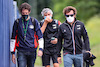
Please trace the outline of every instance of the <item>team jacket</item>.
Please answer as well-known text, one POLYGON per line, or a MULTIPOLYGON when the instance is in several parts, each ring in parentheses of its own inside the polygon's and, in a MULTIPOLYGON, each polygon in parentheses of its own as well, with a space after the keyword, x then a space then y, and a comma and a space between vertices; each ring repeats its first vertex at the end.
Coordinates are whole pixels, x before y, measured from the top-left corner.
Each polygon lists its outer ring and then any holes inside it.
MULTIPOLYGON (((36 31, 36 35, 38 36, 38 39, 43 38, 43 35, 40 29, 40 27, 38 23, 40 23, 35 19, 34 18, 35 26, 35 31, 34 29, 34 25, 33 25, 30 17, 29 22, 26 34, 26 39, 24 42, 24 32, 22 22, 22 17, 21 19, 20 17, 19 22, 18 24, 15 20, 13 27, 11 41, 12 41, 10 45, 10 49, 13 54, 15 52, 15 48, 16 49, 20 51, 32 51, 36 50, 36 47, 35 42, 36 42, 35 37, 35 33, 36 31)), ((24 22, 24 23, 26 27, 26 22, 24 22)))
MULTIPOLYGON (((51 48, 56 47, 56 44, 52 44, 51 41, 52 36, 53 37, 57 38, 58 34, 58 28, 61 23, 59 23, 61 22, 57 20, 53 20, 52 22, 47 24, 47 26, 43 35, 44 41, 44 49, 47 48, 51 48)), ((44 21, 43 19, 40 23, 41 28, 42 26, 44 22, 44 21)))
POLYGON ((57 45, 58 51, 58 56, 60 56, 60 52, 63 46, 63 51, 64 55, 67 54, 75 54, 73 55, 77 54, 81 54, 82 53, 82 49, 83 45, 85 46, 86 50, 90 50, 89 41, 88 35, 84 25, 83 23, 77 20, 73 23, 72 27, 71 25, 66 22, 68 21, 66 21, 62 24, 61 24, 59 28, 58 41, 58 47, 57 45), (62 46, 62 41, 64 38, 64 43, 62 46), (82 38, 83 36, 83 41, 81 40, 82 38))

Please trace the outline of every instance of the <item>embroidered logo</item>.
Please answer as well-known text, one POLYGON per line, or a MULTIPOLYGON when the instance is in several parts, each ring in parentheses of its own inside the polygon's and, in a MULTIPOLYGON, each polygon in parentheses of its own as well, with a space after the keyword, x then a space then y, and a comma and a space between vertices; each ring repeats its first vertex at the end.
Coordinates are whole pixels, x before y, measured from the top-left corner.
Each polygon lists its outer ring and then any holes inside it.
POLYGON ((32 25, 29 26, 30 29, 34 29, 34 26, 32 25))
POLYGON ((66 30, 63 31, 66 32, 66 30))
POLYGON ((80 30, 81 29, 81 25, 77 25, 77 30, 80 30))
POLYGON ((56 24, 51 25, 53 26, 53 29, 56 29, 57 28, 56 24))

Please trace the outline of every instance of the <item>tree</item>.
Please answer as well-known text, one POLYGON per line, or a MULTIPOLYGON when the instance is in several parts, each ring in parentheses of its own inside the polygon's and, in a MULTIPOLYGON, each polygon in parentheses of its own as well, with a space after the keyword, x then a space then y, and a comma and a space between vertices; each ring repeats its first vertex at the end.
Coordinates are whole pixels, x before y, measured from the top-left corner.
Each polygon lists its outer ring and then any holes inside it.
POLYGON ((38 4, 37 2, 37 9, 38 7, 37 11, 38 19, 41 20, 42 19, 41 12, 43 8, 51 8, 52 10, 52 0, 37 0, 38 4))
POLYGON ((37 18, 39 20, 41 20, 42 19, 41 12, 43 8, 47 8, 48 6, 48 8, 52 7, 52 0, 14 0, 17 1, 18 5, 18 8, 22 3, 27 2, 28 3, 32 6, 31 11, 30 17, 31 16, 37 18))
POLYGON ((59 19, 60 21, 64 22, 65 19, 62 12, 65 7, 68 6, 72 6, 76 8, 78 12, 77 16, 77 20, 78 19, 84 22, 85 22, 90 18, 96 14, 100 13, 99 10, 100 10, 100 6, 99 5, 100 1, 98 0, 54 0, 53 2, 55 3, 53 9, 55 14, 55 18, 59 19))

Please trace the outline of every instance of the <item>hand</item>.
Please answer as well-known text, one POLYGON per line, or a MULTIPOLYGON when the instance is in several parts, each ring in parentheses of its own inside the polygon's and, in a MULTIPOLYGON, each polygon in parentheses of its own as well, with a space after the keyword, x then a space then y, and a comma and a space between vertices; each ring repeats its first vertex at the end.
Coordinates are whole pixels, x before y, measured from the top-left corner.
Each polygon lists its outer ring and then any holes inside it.
POLYGON ((51 16, 46 16, 45 22, 46 21, 48 23, 50 23, 54 20, 49 17, 51 16))
POLYGON ((43 54, 43 53, 40 49, 38 52, 38 56, 40 56, 40 58, 43 54))
POLYGON ((60 65, 62 63, 61 58, 62 57, 58 57, 57 60, 60 65))
POLYGON ((15 65, 16 63, 16 58, 14 54, 12 54, 12 61, 15 65))
POLYGON ((53 44, 57 44, 58 39, 56 37, 55 40, 51 40, 52 45, 53 44))
POLYGON ((92 57, 92 53, 89 51, 85 51, 89 53, 90 53, 90 57, 92 57))

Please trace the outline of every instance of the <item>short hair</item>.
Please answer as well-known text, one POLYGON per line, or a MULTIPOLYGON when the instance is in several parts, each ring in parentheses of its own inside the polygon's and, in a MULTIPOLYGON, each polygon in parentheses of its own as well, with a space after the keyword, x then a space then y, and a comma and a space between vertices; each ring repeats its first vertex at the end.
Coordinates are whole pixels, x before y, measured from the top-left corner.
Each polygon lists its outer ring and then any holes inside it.
POLYGON ((63 11, 64 16, 65 14, 71 12, 69 11, 73 10, 75 15, 77 14, 77 12, 76 8, 71 6, 68 6, 64 8, 63 11))
POLYGON ((28 9, 26 10, 31 11, 31 6, 27 3, 22 3, 19 9, 21 13, 23 9, 28 9))
POLYGON ((51 9, 49 8, 44 8, 41 13, 43 17, 45 12, 46 13, 49 11, 53 16, 53 13, 51 9))

